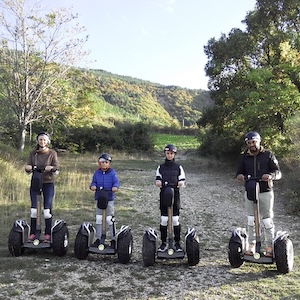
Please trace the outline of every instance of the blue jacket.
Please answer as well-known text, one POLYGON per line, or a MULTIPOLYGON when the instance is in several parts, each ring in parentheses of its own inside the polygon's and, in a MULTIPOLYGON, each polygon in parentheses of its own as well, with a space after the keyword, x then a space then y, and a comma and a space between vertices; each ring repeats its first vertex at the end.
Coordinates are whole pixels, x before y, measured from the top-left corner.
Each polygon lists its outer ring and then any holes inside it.
MULTIPOLYGON (((90 187, 92 186, 96 186, 97 188, 101 188, 108 191, 108 197, 109 197, 108 201, 113 201, 114 199, 114 193, 111 191, 113 187, 115 187, 119 188, 119 180, 118 178, 115 170, 111 168, 110 167, 107 171, 103 171, 99 169, 95 172, 92 178, 92 183, 91 181, 90 187)), ((95 200, 98 199, 98 193, 100 193, 96 191, 95 194, 95 200)))

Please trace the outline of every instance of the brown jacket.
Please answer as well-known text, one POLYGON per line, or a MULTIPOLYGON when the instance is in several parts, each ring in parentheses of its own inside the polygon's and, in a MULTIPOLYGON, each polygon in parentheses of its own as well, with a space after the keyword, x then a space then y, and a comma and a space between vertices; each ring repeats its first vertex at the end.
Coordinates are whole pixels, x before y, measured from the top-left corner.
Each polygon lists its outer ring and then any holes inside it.
MULTIPOLYGON (((39 169, 43 169, 47 166, 52 166, 58 169, 59 165, 58 161, 57 152, 51 149, 47 148, 47 150, 45 151, 34 150, 30 152, 27 162, 28 165, 32 165, 32 167, 36 166, 39 169)), ((43 174, 43 183, 50 183, 54 182, 54 175, 52 171, 44 171, 43 174)))

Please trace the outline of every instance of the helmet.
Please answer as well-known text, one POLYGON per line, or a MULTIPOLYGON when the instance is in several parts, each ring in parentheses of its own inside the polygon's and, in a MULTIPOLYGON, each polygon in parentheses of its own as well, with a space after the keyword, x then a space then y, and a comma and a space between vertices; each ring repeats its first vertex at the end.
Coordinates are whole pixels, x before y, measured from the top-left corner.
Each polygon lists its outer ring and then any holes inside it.
POLYGON ((36 140, 38 143, 38 138, 41 136, 45 136, 47 140, 47 144, 50 144, 51 143, 50 136, 47 132, 41 132, 37 134, 36 140))
POLYGON ((246 134, 244 139, 246 143, 247 141, 252 139, 256 140, 261 141, 261 137, 260 137, 259 133, 258 133, 254 131, 250 131, 247 133, 246 134))
POLYGON ((176 146, 175 146, 172 144, 168 144, 166 147, 165 145, 164 152, 167 151, 171 151, 175 153, 177 153, 177 149, 176 146))
POLYGON ((107 153, 103 153, 103 155, 102 153, 98 160, 100 161, 100 159, 103 159, 107 161, 111 162, 112 160, 111 156, 107 153))

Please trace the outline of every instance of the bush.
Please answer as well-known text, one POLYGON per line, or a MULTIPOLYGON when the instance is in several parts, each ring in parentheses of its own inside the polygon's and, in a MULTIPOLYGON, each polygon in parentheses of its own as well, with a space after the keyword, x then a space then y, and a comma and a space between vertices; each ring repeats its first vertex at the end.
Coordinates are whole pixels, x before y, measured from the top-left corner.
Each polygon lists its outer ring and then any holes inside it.
POLYGON ((131 123, 118 123, 115 127, 111 128, 95 125, 91 127, 73 128, 66 134, 62 140, 56 142, 55 147, 58 148, 65 148, 74 153, 95 152, 100 152, 107 151, 107 149, 111 149, 130 152, 135 151, 152 151, 154 147, 151 134, 151 126, 143 123, 129 124, 131 123))

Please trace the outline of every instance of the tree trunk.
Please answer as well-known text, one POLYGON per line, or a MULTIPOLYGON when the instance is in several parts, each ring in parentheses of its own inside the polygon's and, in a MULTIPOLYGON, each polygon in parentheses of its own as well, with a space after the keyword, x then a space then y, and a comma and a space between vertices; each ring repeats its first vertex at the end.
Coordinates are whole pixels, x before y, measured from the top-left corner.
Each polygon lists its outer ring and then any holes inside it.
POLYGON ((17 139, 18 137, 17 145, 18 143, 18 150, 23 151, 24 151, 25 146, 26 130, 26 126, 24 124, 20 124, 17 139))

